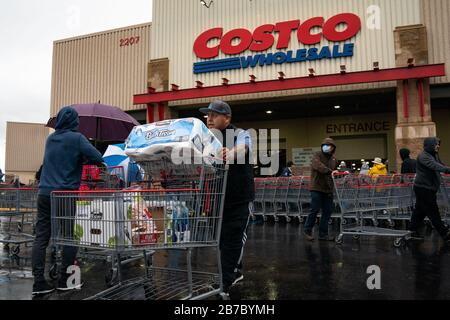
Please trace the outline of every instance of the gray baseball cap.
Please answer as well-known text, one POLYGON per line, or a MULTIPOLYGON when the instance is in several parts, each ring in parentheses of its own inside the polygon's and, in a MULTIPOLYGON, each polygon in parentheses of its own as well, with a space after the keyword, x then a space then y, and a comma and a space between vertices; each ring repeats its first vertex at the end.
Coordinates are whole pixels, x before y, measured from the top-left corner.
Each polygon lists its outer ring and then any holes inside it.
POLYGON ((229 105, 225 102, 221 100, 216 100, 211 103, 210 104, 208 108, 202 108, 198 110, 206 115, 209 112, 215 112, 220 114, 229 115, 231 116, 232 115, 232 111, 229 105))

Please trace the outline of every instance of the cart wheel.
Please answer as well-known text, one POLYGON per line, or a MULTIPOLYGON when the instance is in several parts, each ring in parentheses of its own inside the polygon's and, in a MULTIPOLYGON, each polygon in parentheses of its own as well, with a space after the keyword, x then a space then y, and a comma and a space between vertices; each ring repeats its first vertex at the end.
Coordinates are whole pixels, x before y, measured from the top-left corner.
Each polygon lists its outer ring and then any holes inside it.
POLYGON ((299 223, 303 224, 305 222, 305 218, 303 217, 299 217, 299 223))
POLYGON ((264 215, 263 217, 263 221, 266 222, 267 222, 268 219, 267 216, 264 215))
POLYGON ((379 223, 378 220, 372 220, 373 224, 374 227, 378 227, 379 223))
POLYGON ((354 235, 353 238, 353 240, 358 241, 360 240, 360 235, 354 235))
POLYGON ((389 224, 388 224, 390 228, 395 228, 396 225, 394 221, 389 221, 389 224))
POLYGON ((275 222, 279 222, 279 217, 275 216, 274 219, 275 222))
POLYGON ((118 272, 117 269, 113 268, 115 269, 110 269, 106 275, 105 276, 105 281, 106 285, 110 287, 114 285, 114 284, 117 280, 118 276, 118 272))
POLYGON ((332 225, 333 224, 333 220, 331 217, 328 222, 329 225, 332 225))
POLYGON ((286 217, 286 222, 289 223, 291 222, 291 217, 286 217))
POLYGON ((50 268, 49 272, 49 276, 52 280, 56 280, 58 277, 58 271, 57 264, 55 264, 50 268))
POLYGON ((223 301, 227 301, 231 300, 229 295, 227 294, 222 294, 221 292, 220 297, 223 301))
POLYGON ((398 238, 394 240, 394 247, 398 248, 402 246, 404 242, 403 238, 398 238))
POLYGON ((15 255, 19 255, 20 251, 20 246, 18 245, 16 246, 12 249, 12 254, 15 255))
POLYGON ((335 241, 337 245, 343 244, 343 234, 340 234, 336 239, 335 241))
POLYGON ((342 225, 346 225, 348 222, 346 218, 342 219, 342 225))

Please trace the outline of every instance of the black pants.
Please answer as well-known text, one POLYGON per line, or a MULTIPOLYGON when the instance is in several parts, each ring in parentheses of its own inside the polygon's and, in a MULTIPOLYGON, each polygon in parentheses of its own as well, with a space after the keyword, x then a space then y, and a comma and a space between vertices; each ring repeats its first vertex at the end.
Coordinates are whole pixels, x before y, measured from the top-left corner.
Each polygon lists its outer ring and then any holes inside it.
MULTIPOLYGON (((46 250, 48 246, 52 232, 51 215, 51 200, 49 196, 38 195, 38 213, 36 227, 36 236, 33 244, 32 253, 32 269, 35 280, 35 282, 44 281, 45 279, 45 272, 46 250)), ((78 248, 65 246, 62 251, 62 258, 61 275, 66 276, 67 267, 74 264, 78 248)), ((65 239, 71 235, 73 231, 73 219, 63 220, 63 225, 58 227, 62 232, 65 239)), ((71 202, 70 204, 66 204, 63 212, 69 217, 74 217, 75 213, 75 203, 71 202)), ((59 230, 52 230, 55 232, 59 230)))
POLYGON ((436 192, 424 188, 414 187, 414 191, 416 196, 416 205, 412 215, 410 229, 411 231, 416 232, 427 216, 434 227, 439 233, 443 237, 445 237, 449 229, 446 227, 441 219, 437 202, 436 192))
POLYGON ((225 291, 232 285, 232 284, 235 279, 235 269, 242 267, 242 262, 243 250, 247 237, 246 232, 249 221, 249 203, 235 206, 231 208, 224 208, 224 217, 233 217, 231 218, 224 218, 222 225, 220 244, 222 272, 222 277, 225 291))

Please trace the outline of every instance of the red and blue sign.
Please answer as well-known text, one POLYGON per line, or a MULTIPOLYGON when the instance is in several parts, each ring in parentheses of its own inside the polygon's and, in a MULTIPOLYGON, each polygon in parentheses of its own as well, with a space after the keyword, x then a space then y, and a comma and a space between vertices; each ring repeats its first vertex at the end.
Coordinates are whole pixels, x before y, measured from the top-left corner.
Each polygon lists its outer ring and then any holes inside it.
POLYGON ((213 28, 202 33, 195 41, 193 50, 197 57, 203 59, 214 59, 195 63, 193 69, 195 74, 237 69, 253 68, 257 66, 268 66, 274 64, 294 63, 327 59, 334 59, 344 57, 352 57, 354 53, 354 43, 336 44, 332 46, 314 47, 306 48, 295 51, 284 51, 289 48, 293 33, 296 32, 298 42, 303 45, 312 46, 320 44, 323 39, 333 42, 344 42, 356 36, 361 31, 361 20, 357 15, 350 13, 337 14, 326 21, 323 17, 316 17, 305 21, 295 20, 281 22, 274 24, 266 24, 258 27, 252 32, 246 29, 240 28, 229 31, 224 34, 224 28, 213 28), (221 59, 215 59, 220 53, 227 55, 240 55, 249 50, 258 54, 221 59), (218 45, 210 47, 208 44, 215 39, 219 40, 218 45), (340 24, 345 24, 346 28, 340 32, 336 30, 340 24), (276 52, 262 53, 276 46, 276 52), (315 28, 320 28, 321 32, 311 33, 315 28), (274 33, 278 33, 278 38, 276 43, 274 33))

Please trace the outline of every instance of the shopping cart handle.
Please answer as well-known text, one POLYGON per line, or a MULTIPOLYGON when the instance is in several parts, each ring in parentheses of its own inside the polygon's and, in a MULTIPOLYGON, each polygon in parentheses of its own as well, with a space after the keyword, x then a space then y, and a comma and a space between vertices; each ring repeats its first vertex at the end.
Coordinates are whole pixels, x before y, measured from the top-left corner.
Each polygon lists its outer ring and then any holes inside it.
POLYGON ((345 172, 333 171, 332 174, 333 177, 341 176, 345 176, 350 174, 349 172, 345 172))

